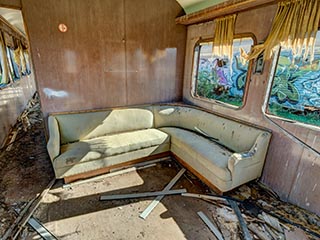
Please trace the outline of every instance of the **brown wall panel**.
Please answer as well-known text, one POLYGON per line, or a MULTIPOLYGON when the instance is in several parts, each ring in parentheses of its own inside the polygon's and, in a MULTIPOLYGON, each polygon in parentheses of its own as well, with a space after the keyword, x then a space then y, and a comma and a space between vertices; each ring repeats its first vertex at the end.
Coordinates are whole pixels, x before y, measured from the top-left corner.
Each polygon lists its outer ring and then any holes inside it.
POLYGON ((5 140, 10 129, 15 123, 18 117, 27 105, 29 99, 32 97, 36 90, 33 74, 22 78, 18 81, 5 88, 0 91, 0 146, 5 140))
POLYGON ((185 27, 175 25, 174 20, 181 10, 180 6, 174 1, 148 0, 133 1, 121 0, 95 0, 91 1, 81 0, 48 0, 44 1, 30 0, 22 0, 23 12, 28 30, 36 75, 44 116, 51 112, 58 112, 84 110, 154 102, 180 100, 182 95, 182 72, 184 57, 185 27), (62 33, 57 30, 60 23, 64 23, 68 28, 67 32, 62 33), (164 11, 158 11, 160 4, 164 11))
MULTIPOLYGON (((247 104, 241 109, 233 109, 225 107, 212 103, 202 101, 192 97, 190 88, 192 79, 192 73, 193 49, 195 44, 200 37, 205 38, 213 37, 214 29, 213 21, 201 24, 188 26, 188 30, 186 54, 186 62, 184 76, 184 91, 183 95, 184 101, 193 104, 242 120, 254 123, 272 130, 273 135, 266 160, 262 178, 262 181, 278 193, 283 200, 287 200, 298 205, 320 214, 320 205, 318 204, 320 192, 320 178, 319 174, 320 162, 315 152, 302 145, 295 137, 319 151, 320 145, 319 128, 312 128, 286 122, 276 119, 271 119, 286 130, 285 131, 268 119, 264 114, 262 108, 266 98, 269 79, 272 64, 270 60, 265 63, 263 74, 251 74, 247 96, 247 104)), ((236 22, 235 33, 243 33, 250 32, 254 33, 258 41, 264 41, 268 35, 276 9, 276 5, 271 5, 262 8, 254 9, 239 13, 236 22)))
POLYGON ((174 21, 174 16, 178 16, 181 12, 181 8, 176 1, 168 0, 161 0, 163 1, 153 0, 144 1, 138 0, 125 1, 126 22, 127 60, 127 66, 128 70, 127 74, 128 94, 128 102, 135 104, 154 102, 174 101, 181 100, 182 94, 183 69, 186 31, 184 26, 176 25, 174 21))
POLYGON ((16 9, 21 9, 21 1, 19 0, 0 0, 0 7, 4 7, 16 9))
POLYGON ((124 45, 122 41, 124 35, 123 12, 123 1, 113 0, 76 1, 68 0, 58 0, 40 1, 23 1, 23 13, 29 33, 37 81, 43 110, 46 115, 51 112, 70 111, 124 105, 126 101, 125 96, 125 78, 124 45), (65 24, 68 28, 67 32, 62 33, 57 29, 60 23, 65 24), (109 71, 116 68, 116 71, 109 71))

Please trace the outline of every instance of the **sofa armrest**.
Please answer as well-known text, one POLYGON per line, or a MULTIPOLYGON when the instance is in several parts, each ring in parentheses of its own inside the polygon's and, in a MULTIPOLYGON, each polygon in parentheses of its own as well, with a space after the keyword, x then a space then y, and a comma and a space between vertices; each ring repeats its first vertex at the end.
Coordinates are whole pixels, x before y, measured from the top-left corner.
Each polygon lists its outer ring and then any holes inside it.
POLYGON ((256 140, 252 147, 249 151, 240 153, 235 153, 231 155, 228 161, 228 169, 230 170, 232 177, 232 181, 239 182, 243 182, 236 185, 239 185, 245 182, 249 181, 258 177, 260 177, 262 170, 266 154, 270 140, 271 134, 267 132, 259 134, 256 140))
POLYGON ((49 154, 51 161, 52 161, 59 155, 60 151, 60 136, 58 123, 55 117, 51 116, 49 116, 48 121, 49 135, 49 139, 47 145, 47 150, 49 154))

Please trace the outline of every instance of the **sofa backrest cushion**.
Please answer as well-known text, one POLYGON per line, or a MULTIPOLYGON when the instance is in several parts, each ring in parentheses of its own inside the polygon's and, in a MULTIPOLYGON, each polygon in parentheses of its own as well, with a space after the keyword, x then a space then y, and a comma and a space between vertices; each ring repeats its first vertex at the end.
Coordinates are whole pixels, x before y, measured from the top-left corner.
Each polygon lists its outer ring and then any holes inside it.
POLYGON ((179 127, 197 132, 201 131, 213 138, 218 139, 218 142, 235 152, 242 152, 250 150, 258 136, 258 135, 264 131, 254 127, 229 119, 191 107, 177 106, 165 106, 154 106, 155 128, 164 127, 179 127))
POLYGON ((153 113, 151 108, 139 108, 121 109, 101 111, 66 114, 58 114, 54 116, 58 121, 60 133, 60 140, 62 144, 78 141, 82 139, 89 139, 110 134, 122 132, 133 131, 135 130, 152 128, 154 120, 153 117, 153 113))

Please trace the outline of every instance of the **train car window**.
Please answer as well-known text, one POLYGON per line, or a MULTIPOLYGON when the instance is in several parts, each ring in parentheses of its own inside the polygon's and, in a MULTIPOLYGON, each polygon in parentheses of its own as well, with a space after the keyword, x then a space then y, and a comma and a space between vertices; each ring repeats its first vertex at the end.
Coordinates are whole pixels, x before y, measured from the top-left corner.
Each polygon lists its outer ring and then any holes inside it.
POLYGON ((194 81, 193 88, 193 95, 197 97, 222 102, 238 107, 243 105, 247 75, 249 64, 249 62, 240 57, 240 50, 241 48, 248 52, 250 51, 251 47, 254 43, 254 40, 250 37, 244 37, 242 38, 235 38, 233 42, 233 57, 231 62, 228 58, 221 58, 214 55, 213 50, 213 42, 200 42, 195 48, 194 54, 193 77, 194 81))
POLYGON ((14 80, 14 71, 11 55, 11 50, 7 45, 6 48, 6 54, 8 66, 8 70, 10 82, 13 80, 14 80))
POLYGON ((26 66, 25 65, 26 69, 26 72, 29 76, 31 73, 31 68, 29 58, 29 53, 27 49, 24 49, 23 52, 23 54, 26 66))
POLYGON ((0 88, 1 88, 8 84, 8 79, 5 75, 4 70, 4 61, 5 63, 4 57, 6 56, 3 51, 4 47, 2 42, 0 42, 0 88))
POLYGON ((267 109, 267 113, 291 120, 313 125, 320 126, 320 31, 317 31, 314 57, 314 59, 311 63, 308 58, 298 57, 294 56, 291 50, 282 48, 279 51, 278 57, 274 67, 275 71, 271 88, 267 109))

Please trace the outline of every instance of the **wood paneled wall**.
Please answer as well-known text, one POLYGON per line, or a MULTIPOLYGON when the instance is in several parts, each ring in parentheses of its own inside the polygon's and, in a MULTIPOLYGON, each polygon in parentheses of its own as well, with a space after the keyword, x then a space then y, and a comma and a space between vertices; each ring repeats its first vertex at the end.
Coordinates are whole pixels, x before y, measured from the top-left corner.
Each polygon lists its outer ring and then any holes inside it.
POLYGON ((3 7, 15 9, 21 9, 21 1, 19 0, 0 0, 0 7, 3 7))
POLYGON ((183 11, 176 1, 168 0, 50 0, 43 1, 33 0, 22 0, 22 9, 25 21, 28 29, 37 83, 43 110, 46 117, 50 112, 60 112, 103 108, 148 103, 177 101, 182 99, 183 69, 186 35, 186 27, 175 24, 175 19, 183 11), (63 33, 57 30, 60 23, 65 24, 68 28, 67 32, 63 33))
MULTIPOLYGON (((29 100, 33 95, 35 93, 36 89, 33 72, 32 71, 32 75, 24 76, 19 80, 0 90, 0 147, 5 140, 11 128, 15 123, 18 117, 24 109, 29 100)), ((18 9, 21 7, 20 0, 13 1, 0 0, 0 7, 8 7, 18 9)), ((13 28, 2 21, 6 21, 1 19, 0 25, 7 31, 17 34, 15 35, 20 37, 20 33, 14 32, 13 28)))
POLYGON ((28 101, 32 97, 36 90, 33 74, 22 77, 20 80, 1 90, 0 91, 0 147, 2 143, 3 143, 7 136, 12 125, 14 125, 18 117, 27 105, 28 101))
MULTIPOLYGON (((199 106, 242 120, 254 123, 272 130, 273 134, 262 177, 262 181, 276 191, 282 199, 293 203, 317 213, 320 214, 320 207, 319 203, 320 195, 320 157, 314 152, 305 147, 291 137, 265 117, 262 108, 266 97, 271 66, 271 61, 266 62, 262 75, 251 73, 246 104, 242 109, 236 110, 211 103, 202 101, 191 96, 191 90, 193 51, 195 44, 200 38, 209 38, 213 36, 214 30, 214 26, 213 22, 200 24, 188 26, 186 54, 186 62, 184 76, 184 101, 199 106)), ((265 40, 270 30, 273 18, 276 11, 276 5, 272 5, 239 13, 236 22, 236 32, 237 34, 250 32, 254 34, 259 42, 265 40)), ((291 124, 280 120, 273 119, 278 124, 292 134, 320 152, 320 131, 313 129, 291 124)))

